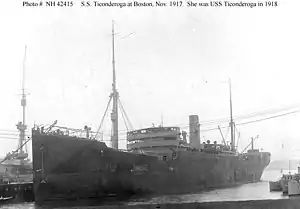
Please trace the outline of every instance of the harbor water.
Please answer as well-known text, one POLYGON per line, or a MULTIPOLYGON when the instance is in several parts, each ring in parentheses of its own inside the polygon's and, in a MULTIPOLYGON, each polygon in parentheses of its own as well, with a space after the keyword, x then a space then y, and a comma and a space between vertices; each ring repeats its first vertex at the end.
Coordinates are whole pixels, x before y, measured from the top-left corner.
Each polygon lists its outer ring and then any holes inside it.
MULTIPOLYGON (((129 205, 146 204, 152 204, 175 203, 205 202, 229 201, 252 200, 275 199, 288 199, 289 197, 281 193, 283 192, 269 192, 269 186, 268 181, 276 180, 281 177, 283 173, 288 173, 288 171, 272 170, 266 170, 263 174, 261 182, 242 185, 236 187, 220 189, 193 194, 179 195, 169 195, 157 197, 132 200, 125 202, 119 202, 119 204, 129 205)), ((37 206, 33 203, 24 203, 20 204, 3 205, 0 208, 12 209, 16 208, 33 209, 44 209, 49 207, 49 206, 45 207, 37 206)), ((55 207, 53 204, 50 208, 59 208, 59 204, 55 203, 55 207)), ((295 173, 297 171, 292 170, 291 173, 295 173)), ((76 202, 74 204, 73 207, 76 206, 76 202)), ((292 198, 298 198, 297 196, 292 198)))

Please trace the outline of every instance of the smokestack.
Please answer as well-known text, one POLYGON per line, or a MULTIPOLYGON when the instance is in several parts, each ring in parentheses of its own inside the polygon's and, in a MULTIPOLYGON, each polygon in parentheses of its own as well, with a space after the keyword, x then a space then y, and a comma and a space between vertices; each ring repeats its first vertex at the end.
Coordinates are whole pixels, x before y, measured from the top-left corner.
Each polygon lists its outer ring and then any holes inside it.
POLYGON ((187 133, 184 131, 182 131, 183 141, 187 142, 187 137, 186 139, 187 133))
POLYGON ((196 148, 201 148, 200 135, 200 127, 198 115, 190 115, 189 118, 189 123, 190 139, 190 143, 191 147, 196 148))

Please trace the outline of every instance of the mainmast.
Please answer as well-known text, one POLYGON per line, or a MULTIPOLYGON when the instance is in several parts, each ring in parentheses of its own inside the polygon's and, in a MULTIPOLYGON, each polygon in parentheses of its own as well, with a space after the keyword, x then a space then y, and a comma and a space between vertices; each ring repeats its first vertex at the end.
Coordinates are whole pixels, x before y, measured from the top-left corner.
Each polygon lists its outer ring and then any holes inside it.
POLYGON ((115 57, 114 44, 115 46, 114 39, 115 35, 114 30, 114 21, 112 21, 112 59, 113 73, 113 77, 112 92, 110 96, 111 98, 112 96, 113 103, 113 107, 111 115, 112 127, 112 134, 111 138, 112 144, 112 148, 118 149, 118 106, 119 94, 116 88, 116 82, 115 63, 115 57))
POLYGON ((229 83, 230 99, 230 121, 231 137, 231 151, 235 152, 235 131, 234 133, 235 128, 235 126, 234 128, 235 124, 233 120, 232 105, 232 100, 231 85, 231 81, 229 78, 229 83))
POLYGON ((22 112, 22 122, 18 122, 17 126, 16 124, 18 131, 19 129, 20 134, 19 135, 19 141, 18 146, 19 150, 19 154, 24 154, 23 146, 22 145, 25 140, 25 132, 27 128, 27 126, 25 123, 26 104, 26 100, 25 85, 25 68, 26 56, 27 46, 25 46, 25 51, 23 63, 23 71, 22 88, 22 96, 21 100, 22 112))

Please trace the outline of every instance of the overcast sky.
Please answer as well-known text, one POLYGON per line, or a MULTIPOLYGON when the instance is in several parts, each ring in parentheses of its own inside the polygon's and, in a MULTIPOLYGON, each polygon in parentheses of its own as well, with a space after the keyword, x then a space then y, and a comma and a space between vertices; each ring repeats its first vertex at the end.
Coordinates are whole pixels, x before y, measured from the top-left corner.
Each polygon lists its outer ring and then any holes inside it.
MULTIPOLYGON (((284 0, 275 8, 168 8, 164 9, 152 8, 116 8, 112 9, 90 8, 23 8, 20 2, 5 1, 0 4, 0 90, 1 94, 0 113, 0 157, 17 147, 16 123, 21 120, 20 93, 22 77, 22 65, 25 45, 27 45, 26 76, 26 88, 30 94, 27 98, 27 113, 26 120, 30 129, 35 124, 49 124, 58 119, 58 125, 79 128, 89 124, 95 131, 99 125, 109 98, 112 83, 111 44, 111 20, 115 20, 115 31, 120 34, 116 37, 116 61, 117 85, 121 100, 134 128, 145 128, 153 124, 160 125, 162 116, 164 125, 173 126, 187 126, 189 114, 199 114, 200 121, 229 117, 229 101, 228 78, 232 79, 233 112, 235 116, 259 111, 285 107, 300 103, 299 60, 300 37, 299 26, 300 15, 298 9, 300 5, 297 0, 284 0), (122 39, 123 35, 134 34, 122 39)), ((239 145, 241 151, 248 143, 250 137, 260 136, 254 145, 272 153, 273 159, 300 157, 300 113, 297 114, 237 127, 241 134, 239 145)), ((222 139, 218 131, 202 132, 201 136, 212 141, 222 139)), ((108 116, 103 130, 109 135, 111 124, 108 116)), ((121 115, 120 117, 120 130, 126 130, 121 115)), ((121 140, 120 147, 125 149, 125 141, 121 140)), ((125 139, 124 131, 119 138, 125 139)))

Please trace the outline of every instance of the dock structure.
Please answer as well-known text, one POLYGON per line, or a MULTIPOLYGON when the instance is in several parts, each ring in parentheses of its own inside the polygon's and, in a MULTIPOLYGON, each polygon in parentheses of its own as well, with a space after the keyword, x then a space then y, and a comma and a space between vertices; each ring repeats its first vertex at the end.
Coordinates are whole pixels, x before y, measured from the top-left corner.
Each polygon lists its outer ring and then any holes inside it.
POLYGON ((33 182, 20 183, 18 182, 19 183, 0 184, 0 197, 5 198, 10 198, 9 201, 5 201, 10 203, 27 202, 32 202, 34 201, 33 182))
POLYGON ((25 145, 31 140, 30 137, 26 138, 26 132, 27 126, 25 121, 26 117, 26 98, 27 94, 25 90, 25 66, 26 58, 27 46, 25 46, 25 50, 23 64, 22 94, 21 95, 22 117, 22 121, 19 121, 16 125, 19 132, 19 137, 18 148, 14 151, 7 153, 4 159, 0 160, 0 203, 13 202, 30 202, 34 201, 33 183, 33 179, 32 164, 29 159, 27 149, 25 145))
POLYGON ((188 203, 184 203, 162 204, 150 204, 128 205, 115 205, 99 206, 77 207, 79 206, 73 207, 55 207, 53 208, 60 209, 117 209, 156 209, 259 209, 271 209, 269 208, 276 209, 294 209, 299 208, 300 204, 300 199, 278 199, 274 200, 271 199, 267 200, 260 200, 238 201, 228 201, 220 202, 188 203))

